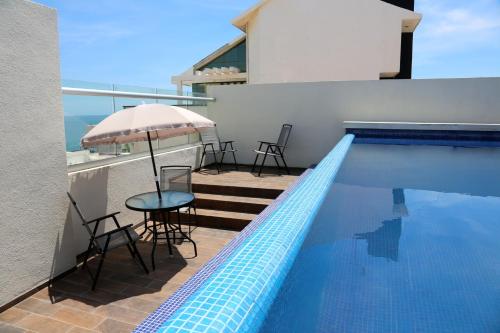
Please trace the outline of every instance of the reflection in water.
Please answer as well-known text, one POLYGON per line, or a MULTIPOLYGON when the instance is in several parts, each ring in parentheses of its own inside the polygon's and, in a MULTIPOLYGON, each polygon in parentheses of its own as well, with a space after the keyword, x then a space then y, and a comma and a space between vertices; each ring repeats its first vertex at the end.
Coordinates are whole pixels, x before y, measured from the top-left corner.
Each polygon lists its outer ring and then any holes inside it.
POLYGON ((409 215, 408 212, 407 205, 406 207, 405 200, 404 189, 401 189, 397 188, 392 190, 393 196, 393 213, 397 216, 401 217, 405 217, 409 215))
POLYGON ((384 257, 394 261, 398 260, 399 241, 401 234, 401 218, 388 221, 383 221, 381 227, 375 231, 366 233, 356 234, 356 239, 363 239, 367 240, 368 246, 368 254, 375 257, 384 257))
POLYGON ((369 255, 376 257, 384 257, 390 260, 398 261, 399 245, 399 240, 401 236, 402 224, 402 217, 408 216, 408 210, 405 203, 404 190, 402 189, 393 189, 393 211, 398 217, 394 219, 385 221, 382 222, 382 226, 373 232, 359 233, 355 235, 357 239, 363 239, 367 241, 368 245, 367 250, 369 255))

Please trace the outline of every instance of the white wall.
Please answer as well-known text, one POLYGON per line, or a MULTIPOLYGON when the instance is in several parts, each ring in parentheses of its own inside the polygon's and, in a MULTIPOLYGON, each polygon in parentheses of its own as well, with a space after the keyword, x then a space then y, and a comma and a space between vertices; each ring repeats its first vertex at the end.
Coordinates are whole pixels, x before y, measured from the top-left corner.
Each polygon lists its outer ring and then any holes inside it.
POLYGON ((264 5, 247 25, 248 64, 249 84, 262 83, 303 82, 354 80, 378 80, 382 73, 399 73, 402 26, 402 19, 417 17, 415 13, 376 0, 273 0, 264 5))
POLYGON ((229 86, 210 86, 209 96, 217 98, 215 103, 209 103, 209 118, 217 122, 219 132, 224 139, 234 139, 239 150, 237 159, 243 163, 253 163, 254 153, 258 140, 276 140, 282 123, 290 123, 294 125, 286 154, 289 165, 304 167, 320 161, 333 147, 344 134, 343 121, 353 120, 358 121, 450 122, 455 123, 500 123, 500 78, 478 79, 406 80, 302 83, 229 86))
POLYGON ((67 204, 65 197, 67 178, 63 114, 60 90, 59 55, 56 11, 27 1, 15 0, 1 0, 0 5, 0 150, 2 155, 0 159, 0 232, 2 239, 0 243, 0 305, 4 304, 28 290, 48 280, 50 276, 58 274, 74 266, 74 257, 65 255, 73 237, 66 222, 67 204))

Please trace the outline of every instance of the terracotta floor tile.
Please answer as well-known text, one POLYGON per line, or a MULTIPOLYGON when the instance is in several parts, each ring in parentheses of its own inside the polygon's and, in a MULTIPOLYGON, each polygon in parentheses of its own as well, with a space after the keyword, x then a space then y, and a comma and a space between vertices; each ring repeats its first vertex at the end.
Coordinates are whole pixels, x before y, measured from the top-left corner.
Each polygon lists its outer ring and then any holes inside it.
POLYGON ((0 322, 11 324, 18 322, 20 320, 30 314, 29 312, 15 307, 12 307, 1 313, 0 314, 0 322))
POLYGON ((75 326, 92 329, 98 326, 104 319, 104 317, 94 313, 85 312, 80 310, 74 309, 67 307, 63 307, 51 316, 52 318, 57 320, 71 324, 75 326))
POLYGON ((133 325, 125 323, 111 319, 107 319, 102 323, 100 324, 96 330, 99 332, 106 333, 129 333, 133 331, 135 327, 135 325, 133 325))
POLYGON ((71 295, 67 295, 63 298, 59 298, 61 299, 56 303, 63 306, 72 308, 83 311, 90 312, 92 312, 99 306, 103 303, 88 299, 87 299, 80 297, 71 295))
POLYGON ((148 314, 148 313, 114 305, 115 304, 108 304, 98 308, 94 313, 123 322, 130 324, 136 325, 140 323, 148 314))
POLYGON ((162 303, 162 301, 156 301, 148 300, 137 297, 134 297, 127 300, 120 306, 123 306, 134 310, 143 312, 150 313, 156 310, 162 303))
POLYGON ((94 330, 90 330, 78 327, 73 327, 67 332, 70 333, 96 333, 98 332, 94 330))
MULTIPOLYGON (((0 314, 0 333, 28 331, 57 333, 62 332, 80 333, 87 332, 130 332, 150 313, 155 310, 221 248, 230 238, 236 236, 238 232, 222 232, 224 239, 218 238, 216 230, 199 228, 193 232, 194 239, 200 238, 199 258, 193 259, 184 259, 180 253, 190 254, 191 245, 187 243, 174 247, 174 257, 169 257, 166 245, 160 245, 156 258, 157 270, 146 275, 129 255, 126 248, 119 251, 111 257, 107 258, 96 291, 90 291, 90 280, 86 271, 82 270, 75 271, 48 288, 44 288, 29 298, 0 314)), ((151 243, 141 241, 138 245, 145 261, 146 265, 150 266, 151 243)), ((96 265, 94 258, 90 263, 91 268, 96 265)))
POLYGON ((10 324, 1 323, 0 321, 0 332, 5 333, 22 333, 27 332, 27 331, 21 328, 9 325, 10 324))
POLYGON ((16 322, 16 326, 32 331, 39 333, 64 333, 70 330, 72 327, 66 323, 55 320, 48 317, 35 314, 30 314, 17 323, 16 322))
POLYGON ((26 299, 14 307, 30 312, 38 314, 45 315, 49 316, 56 312, 59 307, 58 305, 52 304, 48 301, 45 301, 30 297, 30 298, 26 299))

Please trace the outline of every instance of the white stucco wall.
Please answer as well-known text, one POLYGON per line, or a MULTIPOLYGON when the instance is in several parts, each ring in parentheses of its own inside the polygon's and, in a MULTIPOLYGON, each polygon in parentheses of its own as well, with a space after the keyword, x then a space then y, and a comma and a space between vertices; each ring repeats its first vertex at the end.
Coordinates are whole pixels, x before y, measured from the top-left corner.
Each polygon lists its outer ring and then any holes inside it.
POLYGON ((217 122, 220 135, 225 139, 235 140, 238 148, 238 161, 249 164, 253 162, 258 140, 276 140, 282 123, 290 123, 294 125, 286 155, 290 166, 306 167, 321 160, 332 148, 344 134, 343 121, 392 121, 460 123, 500 123, 500 78, 483 78, 481 79, 403 80, 269 84, 209 87, 209 96, 217 98, 215 103, 209 103, 209 118, 217 122))
POLYGON ((370 0, 335 0, 331 1, 319 0, 272 0, 263 6, 248 23, 247 29, 248 61, 249 83, 313 82, 318 81, 364 80, 379 80, 381 73, 399 73, 400 55, 402 24, 403 19, 415 17, 413 13, 380 1, 370 0))
POLYGON ((7 303, 14 298, 73 266, 74 258, 65 254, 72 239, 66 220, 68 202, 65 198, 67 179, 63 114, 60 90, 59 55, 56 11, 27 1, 17 0, 1 0, 0 5, 0 152, 0 232, 2 239, 0 243, 0 305, 7 303))

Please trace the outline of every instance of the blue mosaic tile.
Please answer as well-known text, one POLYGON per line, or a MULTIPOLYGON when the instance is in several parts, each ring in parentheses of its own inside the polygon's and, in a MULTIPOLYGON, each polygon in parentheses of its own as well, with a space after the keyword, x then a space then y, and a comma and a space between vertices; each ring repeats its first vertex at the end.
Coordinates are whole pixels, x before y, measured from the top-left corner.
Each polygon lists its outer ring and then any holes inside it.
POLYGON ((266 212, 257 218, 258 222, 249 226, 238 240, 231 244, 210 262, 170 299, 137 328, 136 332, 185 332, 257 332, 298 252, 313 220, 345 157, 354 138, 354 135, 346 135, 312 172, 289 191, 266 212), (169 318, 158 328, 159 318, 169 318))
MULTIPOLYGON (((156 310, 152 313, 136 328, 134 332, 139 333, 154 332, 180 308, 184 303, 225 261, 250 235, 265 222, 268 216, 280 206, 281 202, 287 198, 301 182, 303 182, 312 170, 306 170, 294 183, 275 200, 229 243, 182 286, 164 303, 156 310)), ((219 312, 222 305, 218 305, 214 309, 219 312)), ((164 332, 181 332, 178 330, 170 330, 164 332)))

